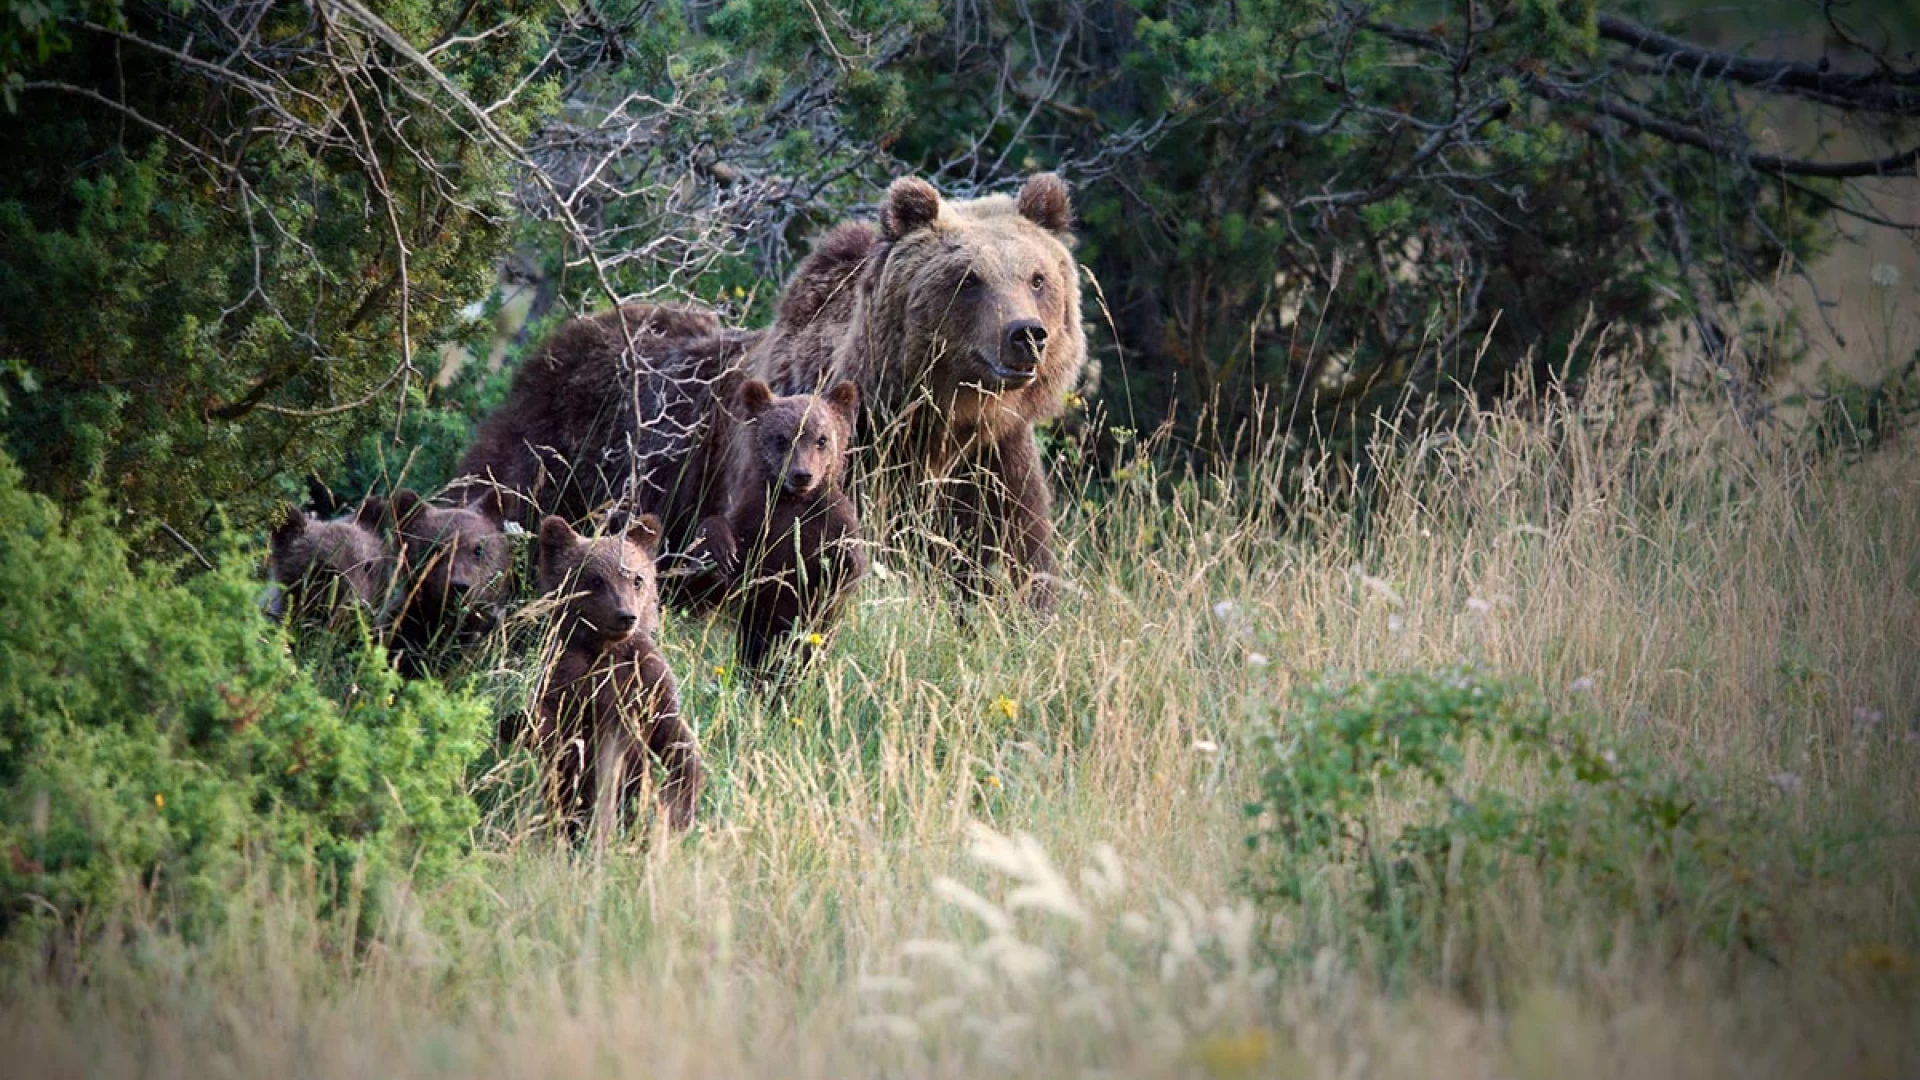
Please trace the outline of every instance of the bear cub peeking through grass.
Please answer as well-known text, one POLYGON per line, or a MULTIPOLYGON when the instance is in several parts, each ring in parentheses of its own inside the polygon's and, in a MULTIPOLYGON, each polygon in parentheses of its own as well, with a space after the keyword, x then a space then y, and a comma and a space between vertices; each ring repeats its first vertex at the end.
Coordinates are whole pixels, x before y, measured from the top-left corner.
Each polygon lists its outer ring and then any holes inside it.
POLYGON ((385 500, 371 497, 362 502, 353 515, 337 520, 318 519, 297 508, 291 508, 269 537, 268 578, 277 589, 268 602, 269 615, 322 625, 337 625, 340 621, 357 617, 376 618, 381 612, 394 571, 395 559, 377 531, 386 510, 385 500))
POLYGON ((774 396, 765 382, 755 379, 740 384, 732 408, 716 408, 711 443, 720 484, 710 488, 698 539, 739 607, 738 659, 744 669, 759 674, 774 648, 804 624, 824 634, 853 585, 867 570, 867 558, 854 505, 843 489, 848 453, 857 418, 859 395, 856 385, 843 381, 825 395, 774 396))
POLYGON ((510 540, 503 531, 498 496, 492 492, 464 506, 436 507, 410 489, 402 489, 394 494, 387 523, 393 529, 400 558, 400 595, 391 621, 390 642, 404 674, 422 675, 426 656, 440 643, 469 642, 485 634, 494 624, 493 606, 507 601, 512 593, 510 540))
POLYGON ((659 791, 670 823, 676 830, 690 827, 705 774, 690 729, 681 716, 677 685, 655 642, 660 623, 655 561, 660 540, 660 521, 650 514, 642 516, 623 534, 583 539, 561 516, 544 517, 539 530, 538 575, 541 591, 559 601, 559 651, 544 675, 537 701, 534 741, 547 766, 549 790, 575 840, 590 823, 596 844, 603 844, 613 825, 644 787, 649 757, 659 759, 667 776, 659 791))

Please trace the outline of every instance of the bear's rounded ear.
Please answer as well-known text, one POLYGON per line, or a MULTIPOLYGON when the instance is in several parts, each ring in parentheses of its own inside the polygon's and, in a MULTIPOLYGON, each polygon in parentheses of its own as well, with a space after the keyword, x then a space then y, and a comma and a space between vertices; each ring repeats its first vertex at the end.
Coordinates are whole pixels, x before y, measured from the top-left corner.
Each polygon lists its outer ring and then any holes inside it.
POLYGON ((1017 197, 1018 212, 1027 219, 1054 233, 1065 233, 1072 228, 1072 213, 1067 184, 1058 174, 1047 172, 1035 174, 1026 181, 1017 197))
POLYGON ((850 426, 856 424, 858 416, 859 394, 858 386, 853 381, 843 381, 831 389, 826 396, 827 403, 841 413, 850 426))
POLYGON ((502 492, 498 486, 489 485, 480 497, 470 502, 467 508, 487 518, 495 524, 503 524, 506 517, 502 492))
POLYGON ((915 177, 902 177, 892 182, 881 209, 880 218, 883 237, 889 241, 895 241, 931 224, 940 212, 940 197, 936 189, 926 181, 915 177))
POLYGON ((770 387, 763 380, 751 379, 741 385, 738 396, 741 406, 749 416, 757 416, 772 403, 773 397, 770 387))
POLYGON ((352 518, 354 523, 367 529, 377 531, 383 520, 389 515, 389 505, 387 500, 381 497, 370 495, 361 501, 354 511, 352 518))
POLYGON ((655 514, 648 513, 641 515, 633 521, 626 533, 626 540, 640 548, 651 559, 658 555, 662 534, 661 522, 655 514))
POLYGON ((557 515, 547 515, 540 523, 539 538, 543 552, 564 550, 579 541, 578 535, 564 518, 557 515))
POLYGON ((269 537, 270 549, 276 551, 283 550, 305 533, 308 523, 308 517, 305 511, 296 506, 284 505, 278 512, 277 521, 271 529, 269 537))
POLYGON ((391 502, 391 519, 397 528, 404 529, 415 515, 422 509, 423 502, 418 493, 409 488, 403 488, 393 494, 391 502))

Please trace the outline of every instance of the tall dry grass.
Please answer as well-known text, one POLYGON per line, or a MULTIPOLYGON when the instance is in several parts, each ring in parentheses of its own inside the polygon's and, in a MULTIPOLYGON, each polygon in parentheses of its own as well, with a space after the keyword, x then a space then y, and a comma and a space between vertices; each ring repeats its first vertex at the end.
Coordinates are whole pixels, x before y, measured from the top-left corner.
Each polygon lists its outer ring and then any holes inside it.
MULTIPOLYGON (((1920 1073, 1914 831, 1920 817, 1920 461, 1890 450, 1855 464, 1807 461, 1721 439, 1641 441, 1620 401, 1599 392, 1527 420, 1489 414, 1449 437, 1410 437, 1391 456, 1364 531, 1309 501, 1301 528, 1282 528, 1284 477, 1271 454, 1235 475, 1160 477, 1144 454, 1099 502, 1062 498, 1070 590, 1050 623, 984 604, 959 611, 888 551, 822 666, 779 698, 736 685, 725 627, 672 620, 667 642, 710 759, 713 785, 691 837, 638 836, 597 862, 555 848, 512 783, 496 784, 470 873, 430 894, 387 899, 379 929, 353 949, 350 913, 320 917, 298 887, 236 899, 233 922, 215 942, 189 946, 160 934, 92 952, 73 981, 14 970, 0 1000, 0 1061, 21 1076, 1167 1076, 1899 1076, 1920 1073), (1738 797, 1772 801, 1779 835, 1756 839, 1750 871, 1769 880, 1787 934, 1771 957, 1726 954, 1687 936, 1622 934, 1599 912, 1582 921, 1519 873, 1482 899, 1493 927, 1459 963, 1494 969, 1499 992, 1471 993, 1425 969, 1387 970, 1366 947, 1241 900, 1242 806, 1253 790, 1241 740, 1304 683, 1329 672, 1433 667, 1467 661, 1542 688, 1559 709, 1738 797)), ((527 692, 526 660, 506 659, 494 677, 504 696, 527 692)))

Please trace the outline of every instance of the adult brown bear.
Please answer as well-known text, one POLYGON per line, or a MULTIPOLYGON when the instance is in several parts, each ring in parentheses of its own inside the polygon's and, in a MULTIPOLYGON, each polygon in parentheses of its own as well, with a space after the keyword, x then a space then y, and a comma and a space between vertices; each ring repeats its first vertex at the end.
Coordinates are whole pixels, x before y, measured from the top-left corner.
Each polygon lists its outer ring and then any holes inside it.
POLYGON ((702 491, 717 479, 706 461, 706 430, 717 398, 745 372, 766 381, 778 395, 821 394, 847 380, 859 390, 866 440, 878 451, 861 476, 929 499, 970 541, 968 570, 1004 553, 1036 607, 1051 607, 1054 591, 1050 491, 1032 425, 1057 414, 1086 360, 1077 265, 1070 251, 1071 213, 1066 184, 1053 174, 1028 179, 1017 194, 948 201, 922 179, 897 179, 882 204, 879 224, 843 223, 823 238, 790 280, 774 325, 763 333, 723 331, 710 314, 635 304, 567 324, 520 371, 505 403, 482 424, 452 492, 460 500, 489 489, 515 503, 512 515, 527 523, 548 512, 576 521, 612 504, 629 514, 656 513, 664 520, 667 565, 696 538, 702 491))
POLYGON ((845 380, 858 386, 867 409, 864 432, 878 454, 865 476, 896 479, 907 496, 921 495, 968 539, 972 572, 1001 554, 1010 562, 1031 604, 1046 610, 1054 598, 1051 493, 1032 428, 1057 414, 1086 361, 1077 263, 1071 253, 1071 211, 1066 184, 1054 174, 1037 174, 1016 195, 949 201, 922 179, 902 178, 890 185, 877 225, 845 223, 824 237, 789 281, 776 322, 746 356, 747 370, 782 394, 816 393, 845 380))

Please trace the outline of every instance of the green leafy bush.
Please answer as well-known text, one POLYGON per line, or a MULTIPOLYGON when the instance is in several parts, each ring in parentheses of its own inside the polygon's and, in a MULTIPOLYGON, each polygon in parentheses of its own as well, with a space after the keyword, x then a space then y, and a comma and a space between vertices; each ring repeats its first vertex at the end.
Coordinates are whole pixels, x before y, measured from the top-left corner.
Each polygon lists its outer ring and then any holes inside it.
POLYGON ((1647 923, 1672 914, 1728 943, 1758 945, 1766 914, 1766 898, 1735 857, 1744 822, 1725 805, 1695 793, 1672 773, 1604 749, 1582 723, 1559 723, 1539 696, 1466 667, 1324 681, 1298 692, 1282 722, 1262 728, 1253 738, 1259 794, 1246 808, 1254 826, 1246 840, 1255 857, 1247 884, 1267 905, 1336 902, 1344 883, 1363 930, 1390 947, 1410 945, 1419 933, 1445 929, 1473 916, 1473 902, 1505 874, 1529 871, 1547 897, 1578 896, 1586 906, 1577 914, 1647 923))
POLYGON ((22 491, 20 469, 0 455, 0 683, 0 925, 15 944, 55 929, 81 939, 155 911, 189 935, 220 919, 224 902, 249 874, 308 873, 328 897, 362 886, 371 897, 400 874, 431 881, 464 848, 477 815, 464 785, 465 768, 483 746, 487 706, 423 682, 402 683, 375 646, 356 650, 324 675, 340 684, 338 701, 292 658, 284 634, 263 619, 254 602, 259 589, 240 557, 181 585, 161 567, 129 568, 127 543, 96 499, 65 519, 47 498, 22 491))

